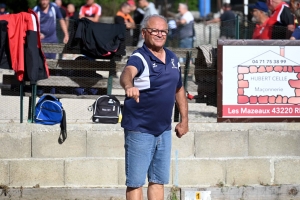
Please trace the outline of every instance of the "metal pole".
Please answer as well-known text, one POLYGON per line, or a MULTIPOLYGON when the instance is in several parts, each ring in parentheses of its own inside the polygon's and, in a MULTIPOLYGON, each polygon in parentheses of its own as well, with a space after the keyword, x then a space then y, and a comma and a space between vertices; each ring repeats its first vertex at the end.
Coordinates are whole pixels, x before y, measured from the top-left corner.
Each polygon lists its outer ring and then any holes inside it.
POLYGON ((243 38, 248 39, 248 0, 244 0, 244 15, 245 15, 244 17, 245 21, 244 19, 245 33, 245 37, 243 38))
POLYGON ((239 31, 240 33, 239 28, 239 15, 236 16, 235 25, 236 35, 236 39, 239 39, 239 31))
POLYGON ((24 82, 20 82, 20 123, 23 123, 23 102, 24 88, 24 84, 23 86, 24 82))
POLYGON ((210 25, 209 28, 209 44, 211 44, 211 40, 212 38, 211 33, 212 35, 212 29, 210 25))

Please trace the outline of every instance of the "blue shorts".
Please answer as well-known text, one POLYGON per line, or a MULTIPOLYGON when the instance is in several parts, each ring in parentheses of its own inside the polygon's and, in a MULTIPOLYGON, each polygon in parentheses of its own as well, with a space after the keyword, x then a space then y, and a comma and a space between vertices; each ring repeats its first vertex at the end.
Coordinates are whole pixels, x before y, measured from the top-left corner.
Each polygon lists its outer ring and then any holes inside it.
POLYGON ((160 136, 155 136, 151 134, 134 131, 125 130, 125 160, 126 182, 127 187, 137 188, 142 186, 145 184, 146 174, 148 174, 148 182, 160 184, 168 184, 169 180, 170 170, 171 148, 171 130, 166 131, 159 135, 160 136))

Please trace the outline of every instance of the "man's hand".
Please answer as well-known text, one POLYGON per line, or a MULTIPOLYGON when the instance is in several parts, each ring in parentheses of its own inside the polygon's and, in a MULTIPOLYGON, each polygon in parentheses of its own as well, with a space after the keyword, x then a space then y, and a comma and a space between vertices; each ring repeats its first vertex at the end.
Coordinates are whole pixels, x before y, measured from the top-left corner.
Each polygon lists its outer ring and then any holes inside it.
POLYGON ((68 35, 65 35, 64 40, 63 38, 63 43, 66 44, 68 43, 69 37, 68 35))
POLYGON ((175 131, 178 138, 180 138, 184 135, 189 131, 188 128, 188 123, 181 122, 177 124, 175 128, 175 131))
POLYGON ((131 29, 135 28, 135 24, 130 22, 125 22, 126 28, 131 29))
POLYGON ((139 103, 139 98, 140 92, 139 94, 139 89, 135 87, 129 87, 125 88, 126 95, 131 98, 134 98, 137 103, 139 103))

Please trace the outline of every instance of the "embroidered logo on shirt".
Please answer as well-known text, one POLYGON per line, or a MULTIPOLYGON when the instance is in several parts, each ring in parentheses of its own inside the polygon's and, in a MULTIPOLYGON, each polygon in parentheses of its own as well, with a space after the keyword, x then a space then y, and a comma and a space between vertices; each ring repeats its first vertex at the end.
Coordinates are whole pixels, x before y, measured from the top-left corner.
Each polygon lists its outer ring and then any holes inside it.
POLYGON ((172 67, 173 68, 179 69, 178 68, 174 63, 174 58, 171 59, 172 67))
POLYGON ((151 64, 153 65, 153 68, 157 67, 157 64, 155 63, 151 64))

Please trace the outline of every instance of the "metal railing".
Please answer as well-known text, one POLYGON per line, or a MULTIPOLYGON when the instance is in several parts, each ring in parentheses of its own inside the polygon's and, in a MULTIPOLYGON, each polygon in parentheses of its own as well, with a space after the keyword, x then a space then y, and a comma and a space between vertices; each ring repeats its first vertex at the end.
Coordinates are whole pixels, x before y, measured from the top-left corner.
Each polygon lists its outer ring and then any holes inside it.
MULTIPOLYGON (((195 97, 188 102, 198 103, 206 105, 216 106, 216 97, 217 93, 216 86, 216 70, 217 66, 216 55, 216 51, 217 41, 224 32, 228 34, 229 32, 234 33, 234 39, 251 39, 256 24, 238 16, 235 20, 226 22, 232 24, 229 29, 218 24, 210 24, 208 25, 204 22, 195 23, 194 26, 195 31, 194 42, 195 51, 190 55, 191 59, 189 63, 191 67, 187 70, 183 71, 183 78, 186 89, 190 95, 195 97)), ((55 90, 55 94, 59 94, 63 95, 67 93, 78 96, 83 95, 99 95, 107 93, 105 88, 94 91, 84 87, 63 87, 66 84, 62 81, 76 81, 77 79, 84 78, 90 81, 96 79, 108 78, 108 73, 104 66, 112 67, 108 63, 104 63, 92 66, 88 59, 82 57, 76 63, 78 70, 71 69, 65 70, 58 69, 59 65, 49 59, 48 64, 54 67, 50 71, 50 76, 56 76, 56 87, 37 87, 43 92, 49 92, 55 90), (94 68, 96 67, 102 67, 102 70, 87 70, 87 68, 94 68), (59 82, 63 86, 59 87, 59 82), (71 76, 73 78, 65 78, 71 76)), ((0 97, 1 101, 0 112, 0 121, 13 121, 18 122, 20 117, 19 100, 19 92, 18 87, 14 87, 6 88, 2 87, 0 97)), ((61 99, 67 112, 69 121, 78 122, 83 122, 90 121, 91 113, 86 109, 94 102, 93 98, 86 99, 80 98, 75 99, 61 99)), ((126 49, 131 51, 136 48, 134 46, 138 37, 140 28, 138 24, 136 29, 127 31, 126 36, 126 49)), ((63 53, 62 49, 53 49, 53 52, 56 52, 56 58, 60 60, 60 65, 67 65, 68 60, 74 60, 75 57, 81 57, 72 54, 63 53)), ((124 95, 124 92, 120 86, 118 78, 121 72, 115 70, 115 75, 113 79, 112 94, 120 95, 124 95)), ((174 50, 178 49, 179 39, 173 31, 173 35, 169 35, 167 41, 166 46, 174 50)), ((186 62, 186 51, 177 51, 177 56, 181 58, 181 65, 184 66, 186 62)), ((281 27, 273 27, 274 32, 278 37, 286 34, 286 30, 281 27)), ((115 63, 115 67, 121 69, 126 64, 126 55, 115 63)), ((0 69, 0 82, 3 83, 3 76, 8 74, 13 75, 12 71, 0 69)), ((63 33, 57 22, 57 36, 60 43, 63 37, 63 33)), ((68 31, 72 34, 74 27, 71 21, 68 31)), ((30 100, 28 96, 23 98, 25 106, 30 100)), ((203 113, 194 111, 195 115, 201 116, 194 119, 200 119, 203 113)), ((24 106, 24 118, 28 117, 26 114, 29 108, 24 106)), ((216 110, 212 110, 209 116, 216 117, 216 110)))

